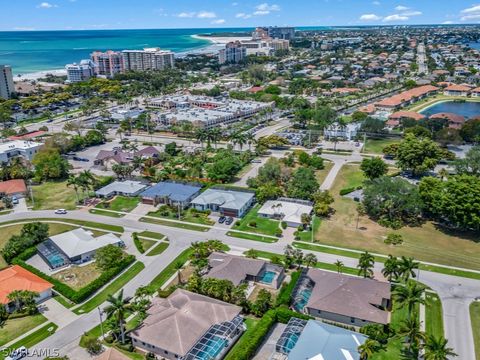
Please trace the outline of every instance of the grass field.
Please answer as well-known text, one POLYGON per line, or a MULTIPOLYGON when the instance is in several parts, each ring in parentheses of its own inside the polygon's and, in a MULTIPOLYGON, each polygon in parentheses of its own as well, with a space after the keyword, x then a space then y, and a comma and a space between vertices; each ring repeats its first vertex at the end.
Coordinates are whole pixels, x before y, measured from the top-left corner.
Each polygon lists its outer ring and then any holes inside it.
POLYGON ((340 189, 359 185, 362 183, 363 177, 358 165, 346 165, 340 170, 331 192, 335 199, 333 206, 335 212, 329 219, 323 219, 314 240, 324 244, 360 250, 366 250, 374 252, 399 256, 411 256, 419 260, 445 265, 462 267, 468 269, 480 270, 480 257, 476 256, 480 250, 480 235, 475 239, 448 234, 438 229, 432 222, 428 222, 418 227, 405 227, 399 230, 394 230, 382 227, 365 216, 360 216, 357 230, 357 213, 356 209, 357 203, 350 199, 341 197, 339 193, 340 189), (388 233, 397 233, 403 235, 404 243, 396 246, 384 244, 384 240, 388 233))
POLYGON ((160 233, 149 231, 144 231, 137 234, 139 235, 137 236, 142 237, 150 238, 154 239, 161 240, 165 237, 165 235, 160 233))
POLYGON ((70 210, 74 210, 76 207, 76 194, 72 187, 67 187, 67 183, 64 181, 62 182, 45 182, 39 185, 32 186, 32 190, 34 198, 34 203, 33 210, 52 210, 60 208, 70 210))
POLYGON ((139 220, 142 222, 152 223, 155 224, 167 226, 180 228, 188 230, 191 230, 205 232, 209 230, 210 228, 208 227, 195 225, 190 223, 182 222, 177 222, 165 220, 159 219, 161 218, 155 219, 143 217, 139 220))
POLYGON ((425 306, 426 316, 425 320, 426 332, 427 335, 432 335, 436 337, 444 336, 443 318, 442 307, 441 301, 437 294, 434 294, 427 292, 425 298, 426 302, 425 306))
POLYGON ((47 320, 44 316, 40 314, 35 314, 37 315, 28 316, 20 318, 12 319, 7 320, 5 324, 1 329, 0 334, 0 346, 10 342, 22 335, 31 329, 34 328, 47 321, 47 320))
POLYGON ((97 268, 95 262, 82 266, 72 266, 66 269, 56 273, 51 276, 69 286, 75 290, 77 290, 87 285, 100 276, 100 272, 97 268))
MULTIPOLYGON (((306 241, 311 242, 312 240, 312 230, 307 230, 309 231, 303 231, 298 234, 300 235, 298 235, 301 241, 306 241)), ((314 220, 313 218, 313 234, 316 234, 319 228, 321 223, 321 219, 318 216, 315 216, 314 220)))
POLYGON ((150 216, 175 220, 179 220, 195 224, 208 225, 213 225, 214 221, 209 218, 208 217, 207 213, 195 211, 194 209, 190 208, 182 211, 180 219, 177 218, 178 213, 172 209, 169 209, 168 214, 169 215, 165 215, 164 211, 160 211, 160 210, 153 212, 148 213, 147 215, 150 216))
POLYGON ((379 154, 379 155, 383 154, 383 149, 385 146, 400 142, 402 140, 400 139, 367 139, 366 144, 363 149, 363 152, 369 154, 379 154))
POLYGON ((277 239, 260 235, 250 234, 234 231, 228 231, 226 235, 233 237, 249 240, 257 241, 261 242, 272 243, 279 241, 277 239))
POLYGON ((156 244, 157 244, 157 241, 153 240, 146 239, 140 238, 139 238, 140 242, 142 245, 144 252, 148 252, 149 249, 156 244))
MULTIPOLYGON (((27 349, 37 344, 53 334, 54 334, 58 327, 56 324, 51 322, 29 335, 15 343, 11 347, 12 349, 16 349, 24 345, 27 349)), ((0 352, 0 360, 4 360, 4 354, 0 352)))
POLYGON ((146 256, 153 256, 161 254, 164 251, 168 248, 169 244, 165 242, 159 242, 150 252, 146 252, 146 256))
POLYGON ((480 360, 480 302, 476 301, 478 302, 473 302, 470 306, 471 325, 472 327, 473 334, 475 346, 476 360, 480 360))
POLYGON ((120 275, 113 280, 110 284, 85 303, 79 307, 73 310, 76 314, 80 314, 87 313, 94 309, 105 301, 110 294, 114 294, 117 292, 131 280, 141 271, 145 268, 144 263, 138 261, 120 275))
POLYGON ((277 229, 279 229, 280 222, 276 220, 265 218, 258 216, 258 212, 261 206, 258 204, 251 209, 242 219, 237 221, 231 229, 236 230, 250 232, 266 235, 274 236, 277 229), (251 222, 256 222, 256 226, 250 226, 251 222), (240 222, 239 226, 235 225, 240 222))
POLYGON ((189 248, 185 250, 178 256, 162 271, 155 277, 149 285, 155 291, 161 288, 164 283, 177 272, 175 266, 178 262, 184 264, 189 258, 191 253, 193 249, 189 248))
POLYGON ((107 201, 102 202, 95 206, 95 208, 100 209, 106 209, 114 211, 125 212, 129 212, 133 210, 137 206, 140 201, 139 197, 134 197, 116 196, 113 200, 107 201))
POLYGON ((330 161, 324 160, 324 169, 318 170, 315 172, 316 178, 319 184, 321 185, 324 181, 326 177, 332 168, 334 164, 330 161))
POLYGON ((105 216, 117 218, 120 218, 124 216, 124 214, 119 213, 115 212, 107 211, 100 209, 94 208, 96 209, 90 209, 89 212, 93 214, 105 216))

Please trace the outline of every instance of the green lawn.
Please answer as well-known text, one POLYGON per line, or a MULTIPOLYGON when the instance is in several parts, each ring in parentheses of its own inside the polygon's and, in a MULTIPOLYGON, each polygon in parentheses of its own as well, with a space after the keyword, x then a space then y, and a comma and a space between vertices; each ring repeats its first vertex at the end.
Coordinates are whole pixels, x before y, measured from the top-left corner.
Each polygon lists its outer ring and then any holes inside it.
POLYGON ((67 308, 70 308, 74 306, 75 304, 66 298, 61 295, 56 295, 52 298, 62 305, 67 308))
POLYGON ((153 256, 158 255, 162 253, 168 248, 169 244, 165 242, 160 242, 149 252, 147 252, 146 256, 153 256))
POLYGON ((30 329, 34 328, 47 321, 47 320, 44 316, 40 314, 36 314, 36 315, 7 320, 5 324, 1 329, 0 334, 0 346, 10 342, 29 331, 30 329))
POLYGON ((137 234, 139 235, 137 236, 142 237, 150 238, 154 239, 161 240, 165 237, 165 235, 160 233, 149 231, 144 231, 137 234))
POLYGON ((427 335, 432 335, 436 337, 444 336, 443 318, 442 307, 441 301, 437 294, 433 294, 427 291, 425 298, 426 302, 425 306, 426 316, 425 322, 426 330, 427 335))
POLYGON ((364 147, 363 152, 366 153, 371 153, 376 154, 383 155, 383 148, 387 146, 395 143, 399 143, 402 139, 367 139, 366 144, 364 147))
POLYGON ((210 227, 202 226, 184 222, 177 222, 159 219, 155 219, 142 217, 139 221, 144 222, 151 223, 166 226, 175 227, 184 229, 189 230, 205 232, 210 230, 210 227))
POLYGON ((89 212, 93 214, 105 216, 117 218, 120 218, 124 216, 125 215, 120 213, 114 212, 112 212, 99 209, 90 209, 89 212))
POLYGON ((34 198, 34 203, 33 210, 52 210, 62 208, 69 210, 73 210, 76 209, 76 194, 72 187, 67 187, 66 181, 61 182, 45 182, 39 185, 32 186, 32 190, 34 198))
MULTIPOLYGON (((312 230, 307 230, 309 231, 303 231, 298 234, 299 238, 300 241, 304 241, 311 242, 312 240, 312 230)), ((317 233, 321 223, 321 219, 317 216, 315 216, 315 217, 313 220, 313 234, 317 233)))
POLYGON ((120 275, 113 280, 109 285, 85 303, 79 307, 73 310, 74 313, 79 314, 87 313, 91 311, 104 302, 110 294, 114 294, 117 292, 131 280, 141 271, 145 268, 144 263, 138 261, 120 275))
POLYGON ((193 249, 189 248, 185 250, 178 256, 162 271, 155 277, 149 285, 152 289, 156 290, 160 289, 167 280, 174 275, 177 271, 175 267, 176 263, 185 263, 189 258, 191 253, 193 249))
MULTIPOLYGON (((54 334, 58 327, 56 324, 51 322, 29 335, 15 343, 11 347, 12 349, 16 349, 24 345, 27 349, 32 347, 39 343, 53 334, 54 334)), ((0 352, 0 360, 4 360, 4 354, 0 352)))
POLYGON ((473 334, 475 346, 476 360, 480 360, 480 302, 476 301, 478 302, 473 302, 470 306, 471 325, 472 327, 473 334))
POLYGON ((232 229, 236 230, 256 233, 266 235, 275 236, 276 229, 279 229, 280 222, 276 220, 265 218, 258 216, 258 210, 262 207, 258 204, 252 208, 242 219, 237 221, 232 228, 232 229), (249 226, 252 222, 256 223, 256 226, 249 226), (240 225, 235 225, 240 222, 240 225))
MULTIPOLYGON (((116 233, 123 233, 124 229, 122 226, 106 224, 102 223, 72 219, 68 218, 61 219, 43 218, 36 218, 35 221, 44 222, 48 223, 52 226, 59 221, 63 222, 70 224, 90 228, 100 229, 104 231, 116 233)), ((0 223, 0 225, 15 224, 25 222, 25 220, 14 220, 6 222, 0 223)), ((63 223, 58 225, 64 225, 63 223)))
POLYGON ((140 238, 139 237, 140 242, 142 245, 144 252, 147 252, 150 248, 156 244, 157 244, 157 241, 153 240, 146 239, 140 238))
POLYGON ((107 201, 102 202, 95 206, 98 209, 105 209, 122 212, 129 212, 133 210, 140 202, 140 198, 135 197, 116 196, 113 200, 107 201))
POLYGON ((333 162, 326 160, 324 160, 324 169, 319 170, 315 171, 316 178, 319 184, 321 185, 324 181, 328 174, 332 168, 334 164, 333 162))
POLYGON ((228 231, 227 234, 229 236, 243 239, 256 241, 269 243, 273 243, 278 241, 277 239, 273 238, 267 237, 260 235, 251 234, 243 233, 235 231, 228 231))
POLYGON ((178 212, 174 209, 168 208, 168 210, 160 210, 153 212, 148 213, 147 215, 150 216, 162 218, 175 220, 179 220, 196 224, 207 225, 213 225, 215 222, 209 218, 207 213, 198 211, 194 209, 190 208, 186 210, 182 210, 180 220, 178 217, 178 212))

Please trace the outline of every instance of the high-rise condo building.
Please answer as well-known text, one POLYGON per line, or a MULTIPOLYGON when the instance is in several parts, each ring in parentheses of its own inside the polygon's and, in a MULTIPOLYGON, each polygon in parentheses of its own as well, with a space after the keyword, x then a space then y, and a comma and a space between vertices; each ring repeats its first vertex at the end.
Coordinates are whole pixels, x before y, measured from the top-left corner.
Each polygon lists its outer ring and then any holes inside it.
POLYGON ((71 83, 84 81, 90 78, 95 76, 95 64, 89 59, 81 60, 80 64, 70 64, 66 65, 67 75, 67 82, 71 83))
POLYGON ((276 27, 268 27, 266 30, 268 31, 268 35, 270 38, 277 39, 292 40, 295 36, 295 28, 293 27, 278 27, 274 26, 276 27))
POLYGON ((12 70, 10 66, 6 65, 0 65, 0 98, 9 99, 15 90, 13 80, 12 70))
POLYGON ((245 59, 247 55, 247 49, 238 41, 233 42, 226 43, 225 49, 221 49, 219 52, 219 64, 230 63, 238 63, 245 59))
POLYGON ((95 74, 111 78, 116 74, 124 72, 123 58, 122 53, 109 50, 105 52, 96 51, 91 54, 91 59, 95 64, 95 74))
POLYGON ((167 68, 174 68, 174 53, 167 50, 162 50, 159 48, 146 48, 142 50, 123 50, 122 52, 124 68, 126 70, 134 70, 138 71, 153 70, 163 70, 167 68))

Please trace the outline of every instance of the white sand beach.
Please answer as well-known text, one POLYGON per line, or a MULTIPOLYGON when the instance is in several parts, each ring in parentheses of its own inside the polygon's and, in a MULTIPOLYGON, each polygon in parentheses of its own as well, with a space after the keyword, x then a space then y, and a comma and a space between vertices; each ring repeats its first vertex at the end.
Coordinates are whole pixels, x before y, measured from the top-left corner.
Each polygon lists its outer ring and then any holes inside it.
POLYGON ((45 78, 47 74, 51 74, 57 76, 63 76, 67 75, 67 73, 65 69, 58 69, 54 70, 50 70, 34 72, 30 73, 20 74, 15 75, 13 80, 16 82, 20 81, 31 80, 37 80, 40 78, 45 78))
POLYGON ((241 36, 235 37, 222 37, 210 36, 192 35, 191 37, 198 39, 205 40, 209 41, 214 44, 222 44, 222 45, 235 41, 240 41, 251 40, 251 37, 239 37, 241 36))

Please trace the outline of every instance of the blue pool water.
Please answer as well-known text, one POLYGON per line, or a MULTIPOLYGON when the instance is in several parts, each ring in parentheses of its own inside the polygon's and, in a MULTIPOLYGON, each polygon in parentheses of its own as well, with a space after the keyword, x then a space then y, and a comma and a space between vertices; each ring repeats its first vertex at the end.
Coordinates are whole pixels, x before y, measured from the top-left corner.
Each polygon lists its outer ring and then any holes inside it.
POLYGON ((427 117, 429 116, 438 113, 446 112, 461 115, 467 118, 472 118, 480 115, 480 102, 462 102, 446 101, 435 104, 419 112, 427 117))
POLYGON ((295 298, 294 309, 300 312, 301 312, 307 303, 312 293, 312 289, 301 289, 295 298))
POLYGON ((270 284, 272 283, 276 273, 272 271, 266 271, 263 275, 260 281, 261 282, 263 283, 270 284))
POLYGON ((207 346, 207 350, 203 352, 199 352, 196 357, 201 360, 210 360, 215 359, 216 356, 227 346, 228 342, 226 339, 219 337, 215 337, 208 341, 207 346))
POLYGON ((52 244, 50 240, 47 240, 37 246, 38 251, 49 264, 52 269, 60 267, 68 263, 68 261, 64 255, 58 251, 58 249, 52 244))

